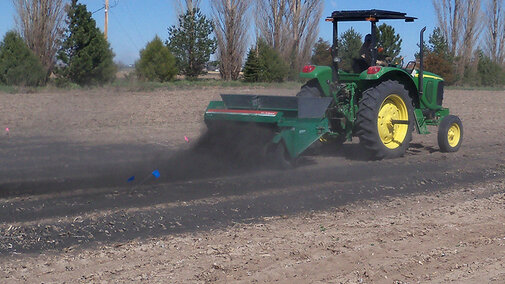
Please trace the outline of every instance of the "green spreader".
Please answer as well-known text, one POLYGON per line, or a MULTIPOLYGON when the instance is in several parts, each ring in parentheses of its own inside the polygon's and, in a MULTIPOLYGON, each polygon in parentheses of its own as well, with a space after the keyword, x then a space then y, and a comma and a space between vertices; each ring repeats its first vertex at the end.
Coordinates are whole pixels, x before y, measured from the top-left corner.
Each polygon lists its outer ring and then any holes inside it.
POLYGON ((460 119, 454 115, 450 115, 449 109, 442 106, 444 94, 444 81, 442 77, 424 70, 423 63, 423 34, 426 28, 421 29, 420 40, 419 62, 413 60, 403 67, 403 60, 391 59, 389 54, 380 54, 382 50, 376 40, 376 23, 382 20, 402 20, 412 23, 416 18, 408 16, 404 13, 379 10, 358 10, 356 11, 335 11, 325 21, 333 23, 333 45, 331 51, 333 62, 331 66, 305 66, 299 76, 308 81, 294 97, 281 96, 243 95, 230 94, 222 95, 222 101, 212 101, 207 108, 204 119, 211 133, 216 129, 222 129, 214 133, 226 133, 227 125, 233 124, 233 132, 237 132, 242 147, 246 146, 243 142, 246 132, 250 137, 246 139, 249 144, 266 144, 258 148, 258 155, 267 153, 266 157, 282 157, 280 165, 287 165, 302 153, 317 140, 337 146, 358 136, 363 150, 373 159, 396 158, 404 155, 409 146, 414 129, 419 134, 429 134, 428 126, 438 126, 438 144, 442 152, 455 152, 460 148, 463 138, 463 127, 460 119), (371 23, 370 40, 362 47, 367 52, 359 58, 353 58, 352 70, 343 70, 339 68, 338 37, 338 23, 344 21, 367 21, 371 23), (267 130, 270 136, 257 136, 251 128, 267 130))
POLYGON ((211 101, 205 113, 204 119, 209 128, 218 127, 220 123, 233 121, 244 126, 244 131, 247 131, 247 126, 254 122, 254 127, 263 127, 272 131, 272 137, 271 142, 273 146, 277 144, 284 147, 291 158, 296 158, 312 144, 324 135, 329 132, 329 123, 326 117, 326 112, 333 98, 288 97, 284 96, 247 95, 221 94, 222 101, 211 101))

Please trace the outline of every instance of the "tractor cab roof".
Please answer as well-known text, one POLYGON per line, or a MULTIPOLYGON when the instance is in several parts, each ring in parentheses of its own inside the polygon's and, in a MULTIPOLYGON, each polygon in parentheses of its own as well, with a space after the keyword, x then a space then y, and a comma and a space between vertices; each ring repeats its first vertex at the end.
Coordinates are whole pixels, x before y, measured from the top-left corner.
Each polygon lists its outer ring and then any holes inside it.
POLYGON ((383 19, 396 19, 405 20, 405 22, 412 22, 418 18, 406 16, 406 13, 372 9, 374 10, 361 10, 339 11, 334 11, 331 17, 328 18, 328 20, 333 21, 362 21, 377 22, 383 19))

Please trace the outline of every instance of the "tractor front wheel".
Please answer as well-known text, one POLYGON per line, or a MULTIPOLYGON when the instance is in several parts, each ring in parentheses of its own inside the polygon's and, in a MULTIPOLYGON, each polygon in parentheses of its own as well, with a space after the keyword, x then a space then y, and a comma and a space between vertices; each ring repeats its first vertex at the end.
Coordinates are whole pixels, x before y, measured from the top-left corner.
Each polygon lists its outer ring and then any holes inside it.
POLYGON ((463 127, 460 119, 456 116, 452 115, 447 115, 449 116, 444 117, 441 122, 438 129, 438 142, 441 152, 456 152, 460 147, 462 142, 463 136, 463 127))
POLYGON ((394 158, 403 156, 412 138, 412 133, 414 126, 414 122, 412 101, 406 89, 399 82, 388 80, 363 92, 359 105, 356 124, 356 133, 360 140, 360 144, 371 153, 373 159, 377 159, 394 158))

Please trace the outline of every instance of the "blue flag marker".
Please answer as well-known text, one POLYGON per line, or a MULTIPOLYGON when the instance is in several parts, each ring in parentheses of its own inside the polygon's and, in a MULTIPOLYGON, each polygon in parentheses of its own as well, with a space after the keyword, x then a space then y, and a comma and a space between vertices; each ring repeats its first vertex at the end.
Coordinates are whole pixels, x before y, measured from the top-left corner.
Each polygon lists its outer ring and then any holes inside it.
POLYGON ((152 173, 152 174, 155 178, 159 178, 160 176, 160 172, 158 170, 154 170, 152 173))
POLYGON ((128 178, 127 182, 132 182, 135 178, 135 176, 130 176, 132 177, 128 178))

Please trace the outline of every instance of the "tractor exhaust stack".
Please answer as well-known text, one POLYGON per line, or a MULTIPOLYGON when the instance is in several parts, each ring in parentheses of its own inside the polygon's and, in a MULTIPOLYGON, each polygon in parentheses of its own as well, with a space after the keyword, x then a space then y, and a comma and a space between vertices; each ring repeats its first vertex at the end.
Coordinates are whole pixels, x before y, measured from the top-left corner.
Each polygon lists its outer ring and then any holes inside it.
POLYGON ((423 93, 423 83, 424 59, 424 32, 426 31, 426 27, 425 26, 422 30, 421 28, 420 37, 420 54, 419 52, 420 62, 419 72, 418 81, 419 97, 422 97, 423 93))

